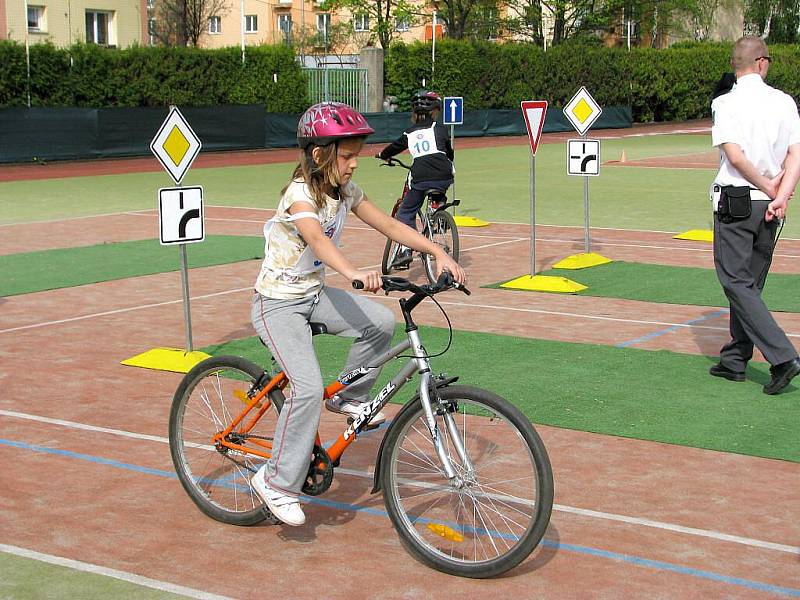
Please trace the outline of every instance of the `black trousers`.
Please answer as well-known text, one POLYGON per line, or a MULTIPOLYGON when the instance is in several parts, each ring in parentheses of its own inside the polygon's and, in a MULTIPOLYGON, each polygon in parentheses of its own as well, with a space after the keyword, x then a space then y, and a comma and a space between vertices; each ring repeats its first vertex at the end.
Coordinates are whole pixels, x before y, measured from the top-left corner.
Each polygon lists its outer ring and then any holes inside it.
POLYGON ((764 216, 769 202, 765 200, 753 200, 751 214, 748 218, 727 223, 721 222, 715 213, 714 238, 714 259, 717 276, 729 301, 730 309, 730 330, 731 340, 720 350, 720 363, 731 370, 744 372, 747 362, 752 358, 754 345, 773 366, 799 356, 797 352, 782 329, 778 325, 762 299, 761 295, 772 258, 777 226, 777 221, 766 222, 764 216))

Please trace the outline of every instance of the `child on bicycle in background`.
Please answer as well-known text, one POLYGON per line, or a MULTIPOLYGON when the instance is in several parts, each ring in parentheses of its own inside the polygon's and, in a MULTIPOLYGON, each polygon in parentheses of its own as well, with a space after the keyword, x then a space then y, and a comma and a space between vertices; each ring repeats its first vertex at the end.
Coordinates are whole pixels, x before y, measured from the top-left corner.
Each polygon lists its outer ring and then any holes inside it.
MULTIPOLYGON (((416 229, 416 216, 424 200, 425 192, 431 189, 438 189, 444 192, 453 184, 454 170, 453 162, 454 154, 446 128, 436 121, 442 107, 441 97, 433 91, 420 90, 412 98, 412 125, 406 129, 399 138, 385 147, 376 157, 386 160, 408 149, 413 158, 407 184, 407 191, 401 206, 397 211, 396 219, 416 229)), ((412 250, 404 247, 393 264, 394 268, 408 266, 412 259, 412 250)))
MULTIPOLYGON (((264 226, 265 256, 256 284, 251 316, 254 327, 288 377, 289 391, 274 432, 272 457, 252 476, 252 486, 276 518, 290 525, 302 525, 306 520, 297 498, 308 472, 320 417, 323 382, 313 345, 309 322, 325 323, 329 333, 356 338, 342 373, 369 364, 370 358, 389 350, 395 322, 392 310, 361 295, 324 285, 325 267, 330 267, 349 281, 362 280, 365 290, 374 293, 382 287, 380 271, 360 271, 338 248, 348 210, 385 236, 414 249, 436 255, 438 271, 449 270, 457 281, 464 282, 466 273, 441 248, 378 209, 351 179, 366 137, 374 132, 362 115, 345 104, 331 102, 314 105, 302 115, 296 132, 301 151, 300 162, 284 190, 275 215, 264 226)), ((343 390, 341 394, 325 403, 328 410, 352 416, 358 415, 379 373, 376 369, 343 390)), ((372 426, 386 419, 379 412, 371 421, 372 426)))

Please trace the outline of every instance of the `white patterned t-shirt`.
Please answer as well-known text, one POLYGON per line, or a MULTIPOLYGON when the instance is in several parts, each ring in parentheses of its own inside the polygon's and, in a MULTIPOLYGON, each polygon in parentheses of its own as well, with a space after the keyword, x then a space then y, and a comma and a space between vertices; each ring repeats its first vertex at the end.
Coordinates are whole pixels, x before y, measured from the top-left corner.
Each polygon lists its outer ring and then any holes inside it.
MULTIPOLYGON (((306 297, 317 293, 323 285, 325 265, 318 259, 302 237, 294 223, 297 219, 312 216, 306 212, 291 214, 287 211, 296 202, 304 202, 316 207, 307 185, 301 181, 296 180, 291 182, 279 202, 275 216, 264 225, 265 247, 265 257, 254 288, 265 297, 280 299, 292 299, 306 297)), ((363 199, 363 192, 359 186, 350 181, 339 189, 340 200, 325 195, 325 207, 315 211, 326 235, 338 246, 344 225, 347 213, 363 199)))

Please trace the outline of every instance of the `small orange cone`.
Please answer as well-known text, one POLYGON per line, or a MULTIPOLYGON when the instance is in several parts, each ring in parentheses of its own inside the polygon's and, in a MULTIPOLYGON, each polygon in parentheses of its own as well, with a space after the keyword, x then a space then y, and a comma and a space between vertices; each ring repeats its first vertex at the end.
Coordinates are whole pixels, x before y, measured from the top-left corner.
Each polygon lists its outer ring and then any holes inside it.
POLYGON ((627 160, 627 158, 625 150, 623 150, 619 161, 621 163, 625 163, 627 160))

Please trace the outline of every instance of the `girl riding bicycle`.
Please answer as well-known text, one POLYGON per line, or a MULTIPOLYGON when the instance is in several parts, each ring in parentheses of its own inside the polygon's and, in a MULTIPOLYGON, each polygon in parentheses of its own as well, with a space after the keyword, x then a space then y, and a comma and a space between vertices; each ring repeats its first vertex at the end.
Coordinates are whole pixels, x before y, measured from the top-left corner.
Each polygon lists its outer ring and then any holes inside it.
MULTIPOLYGON (((454 154, 446 128, 435 121, 443 105, 440 96, 432 91, 421 90, 412 97, 412 125, 396 140, 384 148, 376 157, 386 160, 408 149, 413 158, 412 167, 408 177, 407 192, 395 218, 411 227, 416 229, 416 216, 424 200, 425 194, 429 189, 438 189, 445 192, 453 182, 454 172, 453 160, 454 154)), ((407 266, 412 260, 412 250, 406 247, 398 256, 393 265, 395 267, 407 266)))
MULTIPOLYGON (((386 307, 357 294, 323 285, 326 266, 352 281, 361 280, 366 291, 375 292, 382 286, 379 270, 359 271, 338 248, 348 211, 384 235, 408 247, 437 256, 437 271, 450 270, 457 282, 465 282, 465 272, 443 250, 412 229, 385 214, 372 203, 352 179, 364 141, 374 131, 361 114, 343 103, 327 102, 310 107, 301 117, 296 134, 302 155, 288 185, 284 188, 275 216, 264 225, 265 257, 256 284, 251 316, 254 327, 290 380, 289 394, 277 422, 272 446, 273 456, 252 476, 253 487, 276 518, 290 525, 302 525, 306 519, 297 499, 308 470, 320 418, 323 381, 313 346, 310 322, 324 323, 329 333, 355 338, 343 374, 389 349, 394 327, 394 314, 386 307)), ((346 388, 339 396, 325 403, 327 409, 354 417, 359 414, 379 373, 377 369, 346 388)), ((371 421, 378 426, 386 418, 379 412, 371 421)))

